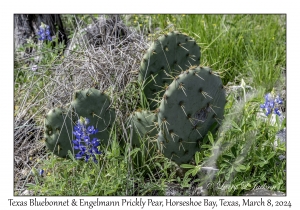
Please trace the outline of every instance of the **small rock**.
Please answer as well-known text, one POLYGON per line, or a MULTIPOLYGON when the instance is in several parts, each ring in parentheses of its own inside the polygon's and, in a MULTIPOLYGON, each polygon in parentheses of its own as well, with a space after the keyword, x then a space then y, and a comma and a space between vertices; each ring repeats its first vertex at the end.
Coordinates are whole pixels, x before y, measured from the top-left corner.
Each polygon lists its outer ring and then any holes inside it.
POLYGON ((22 192, 21 195, 24 196, 30 196, 34 195, 33 191, 26 190, 22 192))

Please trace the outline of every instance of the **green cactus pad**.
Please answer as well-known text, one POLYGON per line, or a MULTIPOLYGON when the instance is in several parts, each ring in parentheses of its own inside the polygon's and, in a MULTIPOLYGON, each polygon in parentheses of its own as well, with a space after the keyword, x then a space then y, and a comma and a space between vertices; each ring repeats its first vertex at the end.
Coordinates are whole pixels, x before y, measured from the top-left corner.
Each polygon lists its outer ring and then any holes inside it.
POLYGON ((76 113, 77 117, 81 116, 90 120, 89 126, 90 124, 99 130, 99 132, 93 136, 97 138, 101 141, 101 144, 107 145, 109 138, 110 130, 115 120, 115 113, 114 109, 110 108, 111 103, 110 99, 107 95, 96 89, 90 88, 91 89, 86 89, 75 92, 73 101, 71 103, 72 108, 74 113, 76 113))
POLYGON ((133 131, 132 139, 132 143, 133 147, 140 147, 142 143, 143 145, 144 143, 144 148, 147 148, 147 153, 154 149, 154 141, 156 136, 158 132, 158 127, 157 116, 155 113, 145 110, 141 111, 137 111, 132 114, 129 119, 129 123, 132 127, 133 131))
POLYGON ((45 129, 44 135, 45 139, 45 143, 48 149, 51 151, 56 155, 60 157, 66 157, 68 153, 68 149, 69 150, 74 154, 72 143, 73 138, 73 134, 72 131, 73 125, 72 121, 70 117, 71 115, 66 113, 66 111, 60 108, 55 108, 51 110, 50 110, 48 114, 46 116, 44 121, 45 129))
POLYGON ((143 111, 137 111, 131 114, 129 118, 128 123, 132 128, 132 147, 133 149, 138 148, 141 150, 137 152, 137 154, 133 160, 133 162, 139 167, 143 167, 144 165, 144 161, 142 160, 149 160, 155 154, 157 150, 156 141, 158 130, 157 114, 146 110, 141 110, 143 111))
POLYGON ((158 144, 160 152, 177 163, 180 164, 189 162, 193 158, 196 151, 199 151, 199 144, 210 128, 215 122, 220 123, 223 118, 224 108, 226 102, 225 93, 221 80, 218 76, 214 75, 210 68, 204 67, 194 67, 177 76, 167 89, 161 101, 158 114, 158 120, 160 127, 160 132, 158 138, 158 144))
POLYGON ((158 38, 150 47, 145 54, 141 63, 139 77, 139 81, 144 83, 144 93, 147 98, 150 105, 150 109, 153 110, 156 108, 156 104, 153 99, 161 97, 164 91, 164 87, 168 86, 172 81, 171 77, 174 77, 192 66, 198 66, 200 63, 200 48, 193 39, 181 33, 177 32, 171 32, 158 38))

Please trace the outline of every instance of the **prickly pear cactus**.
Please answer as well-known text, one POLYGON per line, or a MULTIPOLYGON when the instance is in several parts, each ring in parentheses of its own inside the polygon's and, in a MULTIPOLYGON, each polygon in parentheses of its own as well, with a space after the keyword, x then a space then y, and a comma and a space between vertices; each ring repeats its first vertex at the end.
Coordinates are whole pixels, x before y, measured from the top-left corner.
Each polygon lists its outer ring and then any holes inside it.
POLYGON ((115 112, 113 108, 109 108, 110 104, 110 100, 108 96, 98 90, 92 88, 75 92, 74 99, 71 103, 71 109, 67 111, 61 108, 55 108, 48 113, 45 118, 45 141, 47 148, 55 154, 61 157, 66 157, 69 149, 73 154, 78 152, 77 150, 73 151, 73 147, 72 140, 74 139, 73 130, 75 123, 80 117, 88 118, 90 120, 90 124, 100 131, 93 136, 97 138, 102 142, 100 143, 106 145, 108 144, 110 129, 115 120, 115 112))
POLYGON ((223 117, 224 111, 224 107, 226 102, 224 89, 221 80, 218 76, 214 75, 210 68, 204 67, 194 67, 186 71, 176 77, 167 89, 162 98, 158 112, 158 120, 160 127, 160 132, 158 136, 158 145, 160 152, 177 163, 180 164, 189 162, 193 158, 196 151, 199 151, 199 143, 207 133, 209 129, 215 122, 220 123, 223 117))
POLYGON ((158 122, 157 115, 154 113, 150 111, 144 110, 133 112, 129 119, 129 123, 131 126, 133 130, 132 139, 132 143, 133 147, 141 147, 142 144, 144 148, 145 148, 147 153, 151 153, 150 150, 154 151, 156 146, 155 145, 155 138, 158 132, 158 122))
POLYGON ((68 149, 69 150, 73 153, 73 149, 72 145, 73 135, 72 131, 73 125, 72 121, 70 117, 71 115, 61 108, 55 108, 51 110, 50 110, 48 114, 46 116, 44 121, 45 127, 45 131, 44 135, 45 139, 45 143, 48 149, 54 153, 56 155, 62 157, 66 157, 68 153, 68 149))
POLYGON ((110 130, 115 120, 115 113, 114 109, 110 108, 111 103, 109 97, 105 94, 99 90, 92 88, 86 89, 75 92, 73 101, 71 103, 72 108, 74 113, 76 113, 77 117, 81 116, 90 119, 90 125, 92 125, 100 131, 94 136, 101 141, 101 144, 107 145, 109 138, 110 130))
POLYGON ((193 39, 181 33, 177 32, 171 32, 158 38, 150 47, 145 54, 141 63, 139 77, 139 81, 144 83, 144 93, 147 98, 150 105, 150 109, 153 110, 156 108, 156 104, 153 99, 162 97, 164 91, 164 87, 168 86, 172 82, 171 78, 192 66, 198 66, 200 63, 200 48, 193 39))

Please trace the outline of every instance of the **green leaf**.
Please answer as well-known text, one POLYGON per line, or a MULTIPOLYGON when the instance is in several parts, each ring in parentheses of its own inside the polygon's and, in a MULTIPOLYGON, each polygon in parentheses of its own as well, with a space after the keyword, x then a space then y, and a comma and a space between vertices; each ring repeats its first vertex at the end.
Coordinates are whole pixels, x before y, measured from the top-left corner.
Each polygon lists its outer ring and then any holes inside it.
POLYGON ((229 172, 230 175, 234 170, 234 167, 232 167, 234 166, 230 167, 229 172))
POLYGON ((209 131, 207 134, 209 140, 212 145, 214 145, 214 140, 211 132, 209 131))
POLYGON ((200 154, 201 153, 197 152, 195 154, 195 159, 196 165, 198 165, 200 161, 200 154))
POLYGON ((113 194, 116 190, 117 189, 112 189, 107 191, 103 194, 106 195, 113 194))
POLYGON ((185 177, 184 178, 181 184, 181 187, 190 187, 189 181, 190 183, 191 178, 185 177))
POLYGON ((241 164, 242 165, 237 165, 239 166, 235 167, 235 170, 239 172, 244 171, 246 170, 246 166, 245 166, 241 164))
POLYGON ((221 163, 220 166, 222 168, 226 167, 226 168, 230 165, 226 163, 221 163))
POLYGON ((263 162, 259 162, 258 164, 261 168, 262 167, 268 163, 267 161, 261 161, 263 162))
POLYGON ((95 175, 95 169, 94 169, 90 171, 89 174, 91 175, 95 175))
POLYGON ((139 150, 140 152, 140 148, 136 148, 134 149, 130 152, 130 156, 134 156, 139 150))
POLYGON ((232 165, 232 163, 228 160, 224 159, 222 160, 230 165, 232 165))
POLYGON ((225 158, 231 158, 229 159, 234 158, 235 158, 235 156, 230 152, 227 153, 222 156, 225 158))
POLYGON ((259 159, 263 161, 265 161, 265 158, 262 156, 258 156, 259 159))
POLYGON ((28 184, 24 185, 30 189, 34 189, 35 186, 36 188, 36 184, 30 183, 26 183, 28 184))
POLYGON ((77 166, 78 164, 78 162, 74 157, 71 151, 69 149, 68 151, 68 155, 72 160, 72 161, 76 163, 77 166))
POLYGON ((238 172, 242 172, 241 171, 239 167, 234 167, 234 170, 238 172))
POLYGON ((195 166, 194 165, 186 164, 181 164, 180 167, 183 168, 195 168, 195 166))
POLYGON ((235 129, 241 132, 242 132, 241 128, 233 121, 232 120, 231 124, 235 129))
POLYGON ((281 124, 282 127, 286 127, 286 118, 284 118, 282 122, 282 126, 281 124))
POLYGON ((255 128, 257 127, 257 125, 256 121, 251 121, 252 126, 255 128))
POLYGON ((276 114, 276 123, 279 127, 280 125, 279 116, 276 114))
POLYGON ((211 145, 202 145, 201 148, 204 149, 210 149, 211 147, 211 145))
POLYGON ((237 155, 236 147, 232 147, 231 150, 231 155, 232 153, 235 158, 237 155))
POLYGON ((186 178, 191 174, 192 174, 194 169, 189 169, 191 170, 186 171, 184 178, 184 179, 188 179, 186 178))
POLYGON ((201 168, 201 166, 197 166, 193 169, 192 174, 192 176, 194 176, 198 173, 201 168))
POLYGON ((272 152, 268 155, 267 160, 269 160, 274 157, 276 153, 274 152, 272 152))

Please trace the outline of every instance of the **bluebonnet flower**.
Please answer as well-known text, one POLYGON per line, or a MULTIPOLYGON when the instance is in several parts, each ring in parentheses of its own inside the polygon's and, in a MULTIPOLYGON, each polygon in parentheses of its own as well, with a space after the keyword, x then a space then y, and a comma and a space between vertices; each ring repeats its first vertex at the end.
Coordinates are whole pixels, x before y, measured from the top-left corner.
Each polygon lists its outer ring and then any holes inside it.
POLYGON ((79 150, 79 151, 75 156, 76 160, 77 159, 85 158, 85 161, 88 162, 88 160, 92 157, 94 162, 97 163, 97 160, 95 154, 101 154, 97 147, 100 145, 100 141, 96 138, 92 138, 92 141, 90 135, 98 133, 98 129, 95 129, 94 126, 90 126, 86 127, 89 123, 89 119, 81 117, 80 118, 74 128, 73 134, 74 134, 76 138, 77 139, 73 140, 74 149, 79 150))
POLYGON ((279 155, 279 158, 281 161, 285 159, 286 158, 285 155, 279 155))
POLYGON ((45 23, 41 23, 41 26, 39 27, 38 36, 39 36, 39 40, 45 41, 44 40, 52 41, 52 38, 50 34, 50 29, 49 31, 50 27, 49 26, 44 24, 45 23))
POLYGON ((37 65, 33 65, 31 68, 32 71, 36 71, 38 68, 38 66, 37 65))
POLYGON ((279 110, 278 105, 283 103, 279 96, 278 95, 274 98, 273 94, 269 93, 265 95, 265 103, 260 105, 260 108, 265 109, 266 113, 265 113, 267 116, 273 112, 273 113, 278 115, 279 117, 281 114, 279 110))
POLYGON ((44 172, 44 170, 42 169, 39 170, 39 175, 42 176, 44 172))

